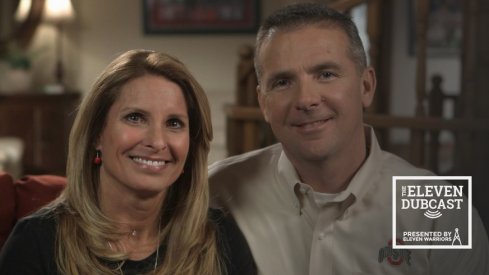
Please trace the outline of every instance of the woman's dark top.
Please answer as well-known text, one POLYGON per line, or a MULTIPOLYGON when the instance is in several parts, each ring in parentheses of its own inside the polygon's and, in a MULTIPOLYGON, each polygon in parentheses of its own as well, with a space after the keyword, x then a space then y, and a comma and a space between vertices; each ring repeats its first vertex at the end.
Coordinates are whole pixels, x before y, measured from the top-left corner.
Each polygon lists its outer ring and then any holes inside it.
MULTIPOLYGON (((59 274, 57 268, 54 255, 56 224, 56 217, 52 214, 34 214, 19 221, 0 252, 0 275, 36 275, 41 274, 52 275, 59 274)), ((224 262, 228 275, 247 275, 256 274, 256 268, 248 246, 241 232, 232 219, 218 210, 210 209, 210 219, 216 223, 218 229, 217 236, 221 256, 224 262)), ((151 272, 154 268, 156 252, 142 260, 138 261, 126 260, 121 268, 124 274, 142 274, 151 272)), ((159 262, 163 260, 165 251, 164 244, 159 247, 159 262)), ((107 265, 112 266, 118 266, 115 262, 109 263, 108 261, 107 265)))

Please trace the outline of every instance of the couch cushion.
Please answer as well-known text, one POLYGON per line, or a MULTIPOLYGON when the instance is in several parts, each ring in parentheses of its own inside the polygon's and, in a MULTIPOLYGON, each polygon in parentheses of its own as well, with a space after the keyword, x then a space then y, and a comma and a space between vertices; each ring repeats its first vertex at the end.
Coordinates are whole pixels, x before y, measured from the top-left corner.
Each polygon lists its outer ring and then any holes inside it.
POLYGON ((12 177, 8 174, 0 171, 0 249, 2 247, 14 225, 15 221, 15 190, 12 177))
POLYGON ((14 183, 16 194, 16 201, 17 205, 16 212, 16 221, 23 217, 32 213, 53 200, 59 195, 66 185, 66 178, 64 177, 52 175, 28 175, 18 180, 14 183))

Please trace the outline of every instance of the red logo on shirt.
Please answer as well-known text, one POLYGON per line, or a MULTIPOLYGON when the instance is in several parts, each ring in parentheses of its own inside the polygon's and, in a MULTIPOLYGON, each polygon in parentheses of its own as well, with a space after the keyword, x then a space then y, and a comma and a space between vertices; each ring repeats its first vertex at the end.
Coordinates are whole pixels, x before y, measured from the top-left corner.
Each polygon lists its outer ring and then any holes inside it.
MULTIPOLYGON (((406 249, 393 249, 392 246, 392 240, 391 238, 388 242, 388 246, 381 248, 379 251, 378 259, 379 263, 383 262, 384 259, 387 258, 387 260, 391 265, 395 265, 397 266, 402 264, 405 259, 408 265, 410 265, 410 261, 411 257, 410 258, 411 251, 410 251, 406 249)), ((397 238, 396 239, 396 244, 404 244, 404 243, 401 239, 397 238)))

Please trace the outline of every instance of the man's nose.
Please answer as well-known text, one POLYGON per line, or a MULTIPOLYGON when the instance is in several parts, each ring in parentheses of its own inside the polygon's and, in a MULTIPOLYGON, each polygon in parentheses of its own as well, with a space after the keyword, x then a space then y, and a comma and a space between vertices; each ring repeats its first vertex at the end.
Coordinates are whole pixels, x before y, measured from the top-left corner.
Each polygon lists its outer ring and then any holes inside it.
POLYGON ((321 104, 322 98, 319 92, 317 87, 303 80, 298 86, 296 98, 296 109, 302 111, 310 111, 316 108, 321 104))

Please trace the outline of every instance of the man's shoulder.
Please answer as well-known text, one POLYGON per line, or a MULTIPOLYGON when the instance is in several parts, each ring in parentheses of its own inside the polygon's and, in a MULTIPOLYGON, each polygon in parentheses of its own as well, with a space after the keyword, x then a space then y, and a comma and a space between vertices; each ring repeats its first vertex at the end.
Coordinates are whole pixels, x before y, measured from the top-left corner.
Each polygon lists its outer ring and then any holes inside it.
POLYGON ((211 196, 212 200, 221 201, 220 206, 231 201, 246 200, 256 197, 256 192, 266 193, 271 192, 269 187, 272 186, 275 181, 277 169, 277 163, 282 151, 281 145, 277 144, 268 147, 228 158, 213 164, 209 167, 209 183, 211 196))
POLYGON ((217 177, 236 175, 240 175, 242 176, 246 173, 251 173, 256 174, 262 171, 266 172, 270 169, 271 165, 276 164, 282 151, 282 146, 278 143, 261 149, 252 151, 242 154, 226 158, 226 159, 215 162, 209 166, 209 178, 211 180, 217 177))
POLYGON ((420 167, 416 166, 404 159, 392 153, 386 151, 382 151, 382 161, 381 159, 382 167, 382 174, 388 174, 392 176, 430 176, 435 174, 430 171, 420 167))

